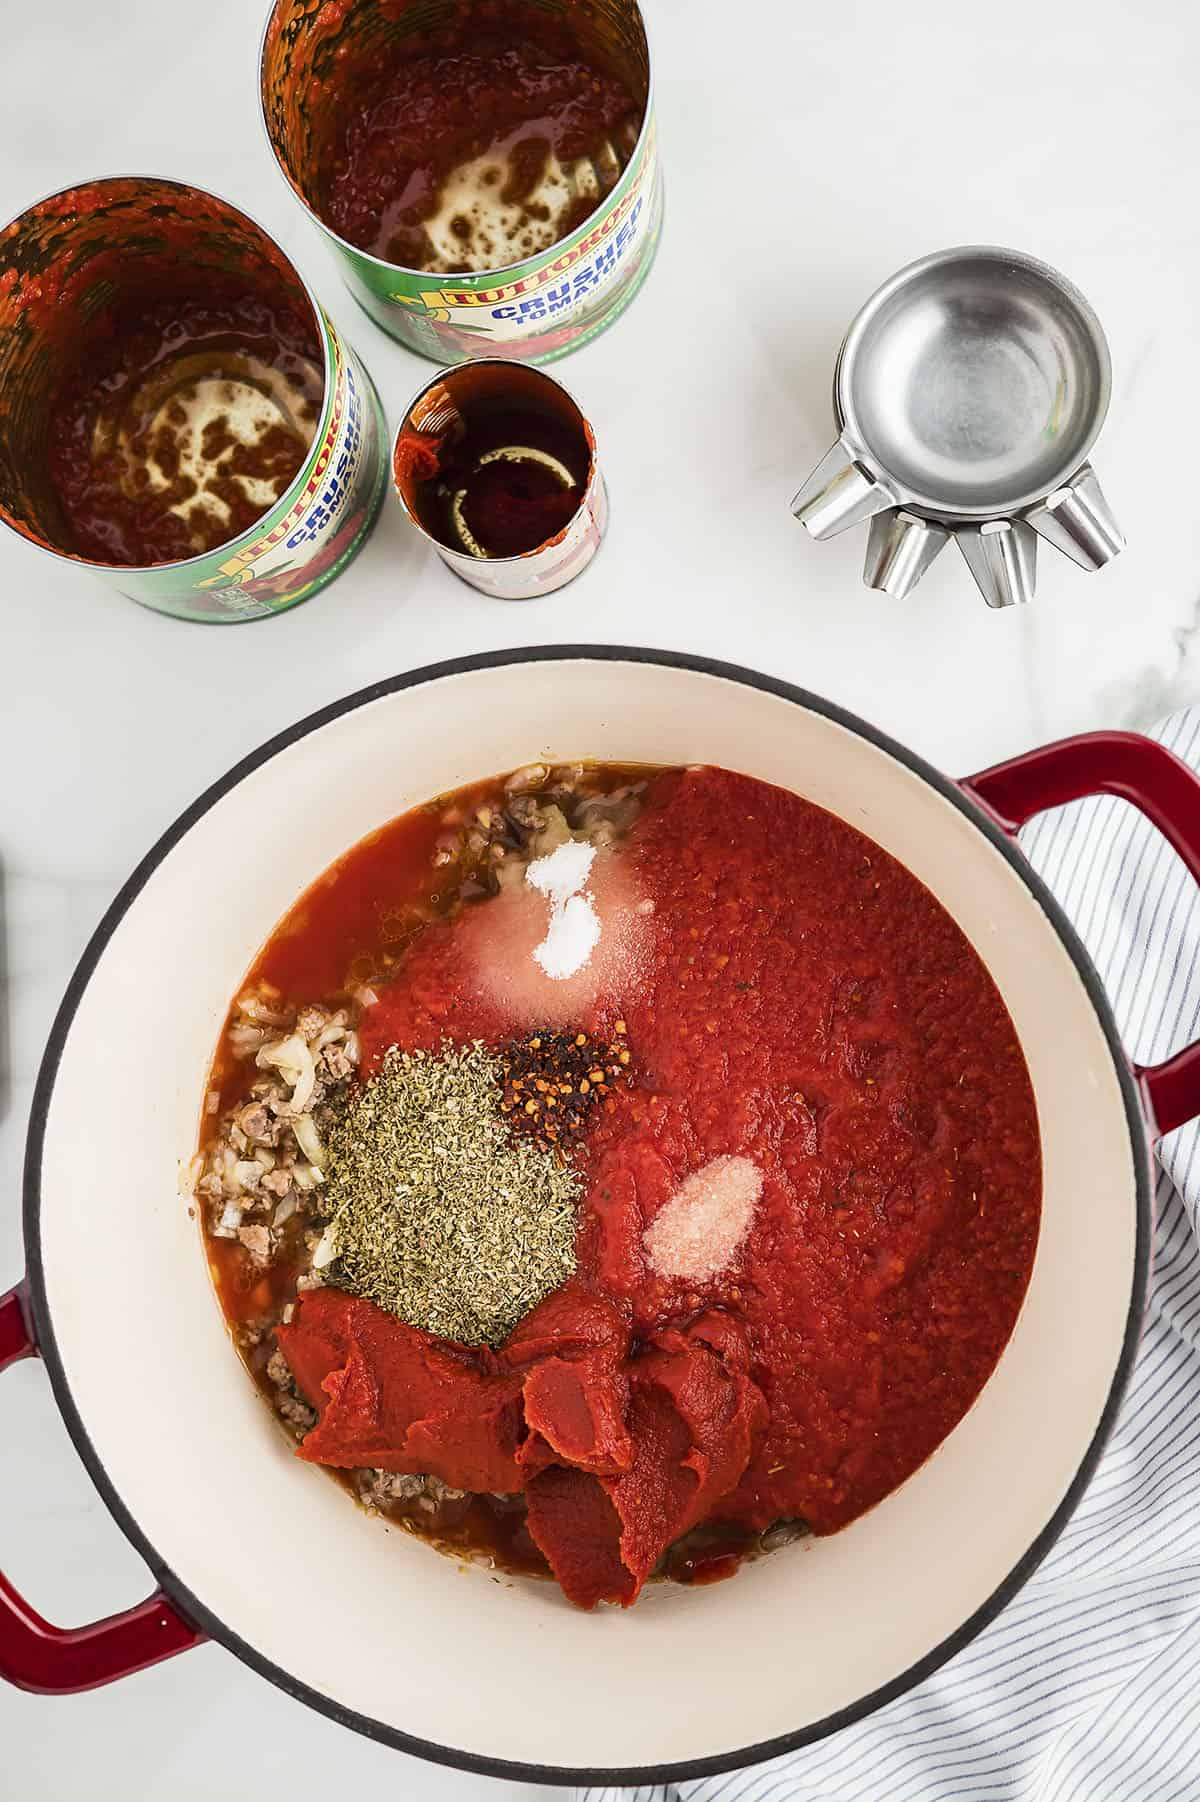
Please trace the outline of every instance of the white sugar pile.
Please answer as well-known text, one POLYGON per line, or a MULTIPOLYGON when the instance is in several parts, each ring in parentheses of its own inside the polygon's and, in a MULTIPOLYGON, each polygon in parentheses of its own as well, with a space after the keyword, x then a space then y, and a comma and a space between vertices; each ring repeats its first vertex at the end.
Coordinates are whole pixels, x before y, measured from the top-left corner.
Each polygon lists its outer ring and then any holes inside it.
POLYGON ((584 889, 596 854, 594 846, 569 840, 546 856, 533 860, 526 869, 526 881, 550 902, 550 917, 545 938, 532 951, 535 960, 548 977, 563 981, 585 968, 600 937, 601 925, 592 896, 584 889))
POLYGON ((711 1160, 687 1178, 646 1229, 642 1240, 650 1263, 657 1274, 697 1282, 707 1281, 730 1265, 749 1229, 763 1188, 763 1173, 751 1159, 727 1154, 711 1160))
POLYGON ((650 968, 650 954, 659 928, 655 914, 642 912, 646 898, 635 883, 632 863, 614 850, 599 850, 586 873, 578 854, 592 849, 572 842, 528 866, 535 871, 568 853, 568 860, 548 871, 550 888, 557 891, 562 918, 554 921, 555 898, 524 878, 483 905, 463 912, 455 926, 464 977, 473 983, 480 998, 499 1013, 511 1031, 584 1027, 602 1003, 619 1017, 632 1004, 650 968), (574 884, 581 876, 587 882, 585 895, 574 884), (580 907, 569 905, 578 896, 580 907))

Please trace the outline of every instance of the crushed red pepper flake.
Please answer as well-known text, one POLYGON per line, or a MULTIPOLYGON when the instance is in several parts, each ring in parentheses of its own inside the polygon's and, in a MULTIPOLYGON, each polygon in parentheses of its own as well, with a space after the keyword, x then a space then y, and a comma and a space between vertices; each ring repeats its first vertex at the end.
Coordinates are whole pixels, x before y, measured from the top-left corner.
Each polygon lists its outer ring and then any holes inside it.
POLYGON ((544 1031, 510 1043, 499 1052, 504 1075, 501 1108, 514 1130, 524 1131, 545 1145, 561 1147, 562 1141, 580 1135, 598 1104, 609 1110, 613 1104, 613 1088, 630 1080, 632 1057, 628 1047, 621 1042, 626 1032, 625 1021, 616 1022, 613 1043, 605 1044, 580 1031, 574 1035, 544 1031))

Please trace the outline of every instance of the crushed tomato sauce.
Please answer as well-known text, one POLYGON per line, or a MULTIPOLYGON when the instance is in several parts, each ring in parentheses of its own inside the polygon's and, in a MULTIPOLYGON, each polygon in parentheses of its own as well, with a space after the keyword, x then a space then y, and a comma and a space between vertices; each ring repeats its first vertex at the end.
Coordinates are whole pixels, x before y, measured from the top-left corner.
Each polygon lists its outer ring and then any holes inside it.
MULTIPOLYGON (((1011 1021, 985 968, 945 910, 912 874, 854 829, 793 794, 707 767, 658 774, 619 857, 653 909, 651 946, 629 991, 601 996, 579 1028, 609 1038, 623 1021, 637 1075, 610 1095, 575 1153, 587 1178, 573 1279, 525 1319, 496 1352, 447 1346, 330 1287, 304 1296, 278 1338, 302 1388, 322 1416, 300 1453, 322 1462, 437 1474, 454 1487, 502 1493, 503 1502, 472 1502, 513 1538, 513 1494, 525 1496, 525 1531, 573 1601, 630 1600, 681 1537, 703 1527, 710 1545, 670 1573, 705 1582, 732 1573, 747 1535, 799 1518, 820 1535, 837 1531, 882 1499, 925 1460, 973 1403, 1012 1331, 1033 1264, 1040 1213, 1040 1150, 1031 1085, 1011 1021), (724 1155, 752 1159, 764 1178, 751 1226, 731 1265, 702 1283, 657 1275, 646 1260, 644 1230, 692 1172, 724 1155)), ((365 1075, 390 1045, 433 1050, 447 1038, 499 1046, 512 1032, 494 998, 480 999, 457 916, 414 935, 360 1027, 365 1075)), ((320 984, 320 946, 309 966, 302 923, 286 939, 281 965, 320 984)), ((365 867, 381 870, 389 828, 368 843, 365 867)), ((338 867, 353 879, 357 851, 338 867)))

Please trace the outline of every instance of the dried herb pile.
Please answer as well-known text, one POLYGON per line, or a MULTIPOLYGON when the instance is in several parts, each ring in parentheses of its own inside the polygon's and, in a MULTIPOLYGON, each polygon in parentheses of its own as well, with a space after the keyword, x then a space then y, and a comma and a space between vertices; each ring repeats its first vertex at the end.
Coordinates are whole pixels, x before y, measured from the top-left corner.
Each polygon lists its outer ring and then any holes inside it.
POLYGON ((376 1075, 353 1092, 327 1134, 328 1161, 322 1199, 332 1232, 333 1260, 325 1274, 341 1288, 374 1301, 410 1324, 463 1344, 498 1344, 526 1313, 570 1276, 575 1266, 576 1203, 584 1187, 578 1174, 556 1150, 512 1129, 498 1105, 507 1073, 502 1062, 478 1045, 432 1053, 390 1050, 376 1075))

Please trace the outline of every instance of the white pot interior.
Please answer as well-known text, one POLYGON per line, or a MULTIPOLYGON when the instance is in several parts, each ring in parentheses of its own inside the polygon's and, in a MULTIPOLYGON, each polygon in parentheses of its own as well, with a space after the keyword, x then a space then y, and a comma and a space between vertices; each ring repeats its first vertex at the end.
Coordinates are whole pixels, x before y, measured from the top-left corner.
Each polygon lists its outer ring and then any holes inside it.
POLYGON ((970 820, 900 761, 821 714, 729 678, 651 664, 564 660, 490 668, 436 679, 358 707, 296 742, 227 792, 166 855, 119 923, 80 1002, 53 1089, 45 1139, 41 1227, 46 1294, 67 1380, 100 1462, 139 1527, 187 1588, 257 1653, 334 1703, 458 1753, 566 1767, 634 1767, 722 1755, 817 1723, 905 1673, 985 1604, 1054 1515, 1094 1435, 1118 1362, 1129 1308, 1136 1236, 1134 1150, 1110 1051, 1077 969, 1028 888, 970 820), (206 1069, 229 1000, 257 948, 306 883, 365 833, 430 796, 541 756, 717 763, 790 788, 848 820, 909 866, 944 902, 987 964, 1013 1016, 1034 1083, 1044 1150, 1045 1196, 1040 1246, 1025 1306, 999 1367, 969 1415, 909 1483, 841 1535, 788 1547, 713 1588, 652 1587, 633 1611, 575 1612, 550 1583, 507 1581, 453 1562, 359 1512, 325 1473, 296 1461, 228 1341, 193 1221, 176 1192, 177 1166, 193 1152, 206 1069))

